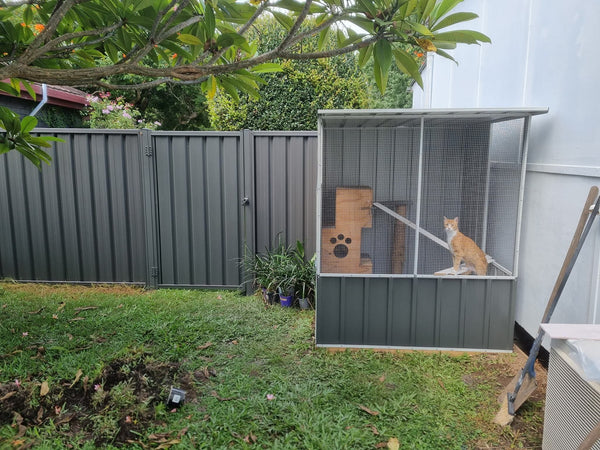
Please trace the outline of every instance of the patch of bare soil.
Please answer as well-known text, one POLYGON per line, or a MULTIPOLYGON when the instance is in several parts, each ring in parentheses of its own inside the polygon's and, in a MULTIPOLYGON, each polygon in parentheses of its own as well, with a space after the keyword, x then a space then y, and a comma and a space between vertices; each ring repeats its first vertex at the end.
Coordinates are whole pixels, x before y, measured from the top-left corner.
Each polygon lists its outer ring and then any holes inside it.
POLYGON ((0 384, 0 423, 10 423, 17 432, 11 443, 15 448, 25 448, 36 443, 23 439, 29 427, 54 426, 56 433, 64 438, 63 443, 72 440, 91 440, 100 446, 108 443, 118 446, 135 441, 146 435, 146 428, 156 424, 155 407, 160 403, 166 403, 171 386, 175 386, 186 391, 185 402, 196 402, 195 384, 205 382, 207 378, 214 375, 214 371, 182 372, 179 364, 171 363, 146 362, 142 357, 135 360, 115 360, 105 367, 97 379, 90 381, 87 377, 46 386, 29 382, 0 384))
MULTIPOLYGON (((510 448, 541 449, 543 433, 544 409, 547 380, 547 370, 537 361, 535 367, 537 387, 521 407, 517 411, 512 423, 504 427, 493 423, 493 416, 480 419, 490 423, 482 424, 482 428, 490 430, 494 435, 499 436, 494 443, 483 439, 474 446, 478 449, 505 449, 510 448)), ((487 356, 489 366, 484 373, 471 374, 465 377, 465 384, 486 382, 495 388, 498 399, 502 396, 506 396, 507 392, 506 388, 516 375, 517 377, 525 365, 528 355, 515 346, 513 354, 491 354, 487 356)), ((492 407, 497 407, 493 414, 500 410, 501 404, 492 399, 492 407)))

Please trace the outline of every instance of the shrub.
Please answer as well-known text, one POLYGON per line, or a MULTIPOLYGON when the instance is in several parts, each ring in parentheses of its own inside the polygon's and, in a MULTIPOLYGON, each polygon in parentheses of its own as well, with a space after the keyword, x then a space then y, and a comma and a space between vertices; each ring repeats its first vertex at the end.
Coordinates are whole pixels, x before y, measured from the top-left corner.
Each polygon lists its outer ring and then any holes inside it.
POLYGON ((100 129, 131 129, 140 128, 155 129, 162 124, 158 121, 151 123, 146 122, 140 118, 141 116, 140 112, 129 103, 125 102, 123 97, 118 97, 112 100, 110 92, 93 95, 88 95, 87 98, 89 105, 82 113, 91 128, 100 129))

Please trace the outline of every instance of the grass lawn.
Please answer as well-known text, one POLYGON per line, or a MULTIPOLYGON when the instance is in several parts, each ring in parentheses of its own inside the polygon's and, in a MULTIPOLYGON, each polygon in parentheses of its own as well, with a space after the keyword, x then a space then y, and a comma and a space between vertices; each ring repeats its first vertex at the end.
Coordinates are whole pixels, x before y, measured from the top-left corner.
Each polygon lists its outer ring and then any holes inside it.
POLYGON ((1 283, 0 296, 0 448, 201 448, 360 449, 389 448, 439 449, 540 447, 543 401, 526 402, 513 426, 502 429, 491 423, 498 407, 495 399, 503 384, 515 374, 513 354, 480 354, 453 356, 444 353, 350 351, 334 353, 314 346, 313 332, 314 312, 273 306, 267 308, 258 297, 245 297, 230 291, 142 290, 130 287, 94 287, 31 285, 1 283), (165 405, 171 385, 187 391, 184 405, 178 408, 165 405))

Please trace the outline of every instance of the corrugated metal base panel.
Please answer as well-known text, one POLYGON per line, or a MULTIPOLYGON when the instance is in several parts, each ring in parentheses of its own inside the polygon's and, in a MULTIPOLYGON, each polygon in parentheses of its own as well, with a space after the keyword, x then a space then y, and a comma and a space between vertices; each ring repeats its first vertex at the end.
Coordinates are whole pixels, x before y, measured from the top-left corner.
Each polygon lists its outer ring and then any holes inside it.
POLYGON ((441 278, 372 278, 318 277, 317 283, 316 342, 318 346, 337 347, 413 348, 476 351, 513 351, 515 280, 460 277, 455 279, 441 278))
MULTIPOLYGON (((546 398, 543 443, 543 450, 561 450, 576 449, 581 444, 588 434, 600 421, 600 384, 586 381, 582 376, 581 371, 565 351, 552 347, 550 354, 546 398)), ((597 441, 591 448, 595 450, 600 450, 600 441, 597 441)))

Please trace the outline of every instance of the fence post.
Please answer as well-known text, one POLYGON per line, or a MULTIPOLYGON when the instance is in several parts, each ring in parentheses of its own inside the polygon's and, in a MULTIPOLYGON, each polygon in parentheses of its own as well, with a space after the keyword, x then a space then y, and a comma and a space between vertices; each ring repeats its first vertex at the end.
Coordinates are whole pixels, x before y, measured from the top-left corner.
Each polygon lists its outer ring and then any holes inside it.
MULTIPOLYGON (((242 136, 243 170, 244 170, 244 195, 242 200, 243 210, 243 251, 243 258, 248 254, 252 255, 256 255, 256 237, 255 228, 256 220, 255 216, 256 212, 255 165, 254 138, 254 133, 250 130, 244 129, 242 136)), ((245 283, 244 288, 246 295, 251 294, 251 284, 245 283)), ((242 268, 242 282, 246 281, 244 271, 242 268)))
POLYGON ((155 151, 153 144, 152 134, 150 130, 144 129, 140 131, 140 148, 142 164, 143 200, 144 219, 146 242, 146 286, 149 288, 157 288, 160 281, 160 271, 158 245, 158 211, 156 177, 156 162, 155 151))

